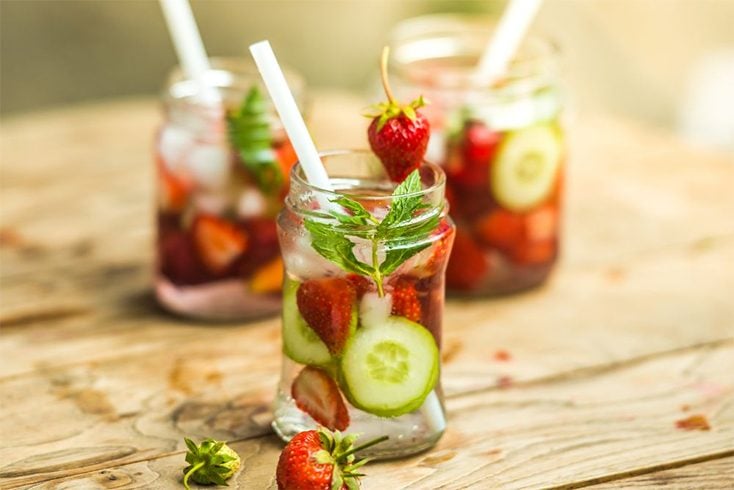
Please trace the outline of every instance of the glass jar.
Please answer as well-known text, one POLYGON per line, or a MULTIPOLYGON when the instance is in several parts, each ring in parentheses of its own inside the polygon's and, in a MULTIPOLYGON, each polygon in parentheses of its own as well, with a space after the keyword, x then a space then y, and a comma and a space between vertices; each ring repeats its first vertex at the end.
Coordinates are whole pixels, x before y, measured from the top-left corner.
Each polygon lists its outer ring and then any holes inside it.
POLYGON ((292 170, 290 192, 277 224, 286 273, 283 295, 283 366, 274 411, 273 429, 285 440, 320 425, 350 433, 362 433, 364 441, 388 434, 389 440, 369 449, 368 454, 379 457, 403 456, 429 448, 441 437, 446 425, 439 375, 441 330, 444 302, 444 273, 454 234, 454 225, 446 214, 443 170, 432 164, 422 165, 412 193, 398 197, 379 160, 369 151, 323 153, 323 160, 336 192, 325 191, 307 183, 299 166, 292 170), (378 225, 384 219, 393 224, 388 227, 378 225), (403 211, 405 219, 394 220, 403 211))
MULTIPOLYGON (((281 305, 282 263, 278 246, 275 220, 288 189, 288 175, 297 158, 277 118, 254 65, 238 59, 212 59, 206 78, 220 95, 221 103, 205 105, 195 99, 197 86, 176 68, 169 78, 164 96, 164 121, 157 135, 155 149, 157 188, 157 250, 155 290, 159 303, 168 310, 185 316, 215 320, 236 320, 249 319, 277 313, 281 305)), ((290 84, 297 96, 302 93, 303 82, 289 71, 290 84)))
POLYGON ((441 163, 447 175, 447 194, 451 215, 457 224, 457 234, 446 276, 448 292, 461 295, 496 295, 522 290, 544 283, 558 258, 563 175, 566 153, 561 119, 562 99, 559 84, 557 50, 549 41, 529 37, 521 47, 504 78, 490 86, 478 85, 471 75, 492 31, 489 21, 458 15, 439 15, 410 19, 398 25, 392 35, 393 54, 391 71, 394 91, 405 101, 422 94, 431 102, 424 110, 432 127, 427 160, 441 163))

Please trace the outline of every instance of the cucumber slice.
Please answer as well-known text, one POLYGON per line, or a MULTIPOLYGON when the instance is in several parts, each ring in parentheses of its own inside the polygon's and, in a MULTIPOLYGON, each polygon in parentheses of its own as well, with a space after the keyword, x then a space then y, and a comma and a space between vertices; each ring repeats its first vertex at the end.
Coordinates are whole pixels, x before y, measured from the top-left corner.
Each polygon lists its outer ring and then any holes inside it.
POLYGON ((306 365, 323 366, 331 363, 331 356, 327 347, 315 332, 308 325, 300 315, 296 300, 296 294, 300 283, 296 281, 286 278, 283 290, 283 353, 294 361, 306 365))
POLYGON ((552 125, 538 125, 510 132, 504 139, 490 168, 490 184, 492 193, 500 205, 512 211, 525 211, 542 203, 551 194, 559 170, 562 148, 558 132, 552 125))
POLYGON ((433 337, 426 328, 402 317, 391 316, 380 325, 360 328, 346 345, 341 361, 339 378, 345 395, 352 405, 366 412, 383 417, 395 417, 412 411, 420 407, 437 382, 439 369, 439 352, 433 337))

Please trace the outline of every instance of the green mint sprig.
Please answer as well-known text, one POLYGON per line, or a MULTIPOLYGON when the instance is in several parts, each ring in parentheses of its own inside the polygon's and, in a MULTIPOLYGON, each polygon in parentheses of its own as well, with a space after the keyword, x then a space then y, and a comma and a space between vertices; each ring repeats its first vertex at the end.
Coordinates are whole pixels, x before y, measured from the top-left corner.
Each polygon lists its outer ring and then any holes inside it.
POLYGON ((414 170, 394 191, 391 205, 387 214, 381 221, 377 219, 358 202, 345 196, 341 196, 330 201, 341 206, 346 212, 332 210, 327 213, 312 213, 317 219, 305 218, 305 226, 312 236, 312 248, 322 256, 346 271, 370 277, 376 282, 379 296, 384 296, 383 280, 403 263, 430 245, 427 239, 439 223, 442 210, 440 206, 418 217, 417 213, 431 207, 423 203, 420 192, 422 188, 418 170, 414 170), (367 263, 360 260, 355 256, 353 249, 357 243, 371 244, 371 260, 367 263), (384 259, 380 262, 379 253, 381 247, 385 250, 384 259))
POLYGON ((271 193, 280 189, 284 180, 283 172, 278 164, 275 152, 272 148, 272 136, 270 128, 270 121, 268 117, 266 100, 257 86, 253 86, 246 95, 238 109, 228 112, 227 117, 227 123, 230 142, 239 153, 240 158, 247 169, 254 177, 260 189, 267 193, 271 193))

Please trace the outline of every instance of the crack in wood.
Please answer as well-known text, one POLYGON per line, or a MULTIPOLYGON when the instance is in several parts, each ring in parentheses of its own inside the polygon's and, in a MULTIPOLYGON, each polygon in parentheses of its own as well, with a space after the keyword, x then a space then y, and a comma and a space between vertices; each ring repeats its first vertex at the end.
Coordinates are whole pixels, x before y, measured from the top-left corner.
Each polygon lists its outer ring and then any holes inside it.
POLYGON ((86 315, 92 312, 90 309, 81 307, 54 307, 27 313, 21 313, 2 318, 0 318, 0 327, 5 328, 10 328, 21 327, 46 322, 64 320, 75 317, 86 315))
POLYGON ((730 457, 734 456, 734 450, 728 450, 720 452, 707 454, 692 458, 685 459, 633 470, 610 474, 604 476, 556 486, 544 487, 544 490, 571 490, 609 482, 616 481, 648 474, 666 470, 681 468, 686 466, 730 457))

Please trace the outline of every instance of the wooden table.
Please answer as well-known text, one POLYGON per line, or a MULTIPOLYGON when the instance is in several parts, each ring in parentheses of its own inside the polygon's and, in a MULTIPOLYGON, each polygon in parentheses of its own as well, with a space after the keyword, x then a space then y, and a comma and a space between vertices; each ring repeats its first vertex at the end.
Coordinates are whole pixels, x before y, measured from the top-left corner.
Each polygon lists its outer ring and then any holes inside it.
MULTIPOLYGON (((734 480, 734 158, 688 148, 670 136, 622 120, 579 116, 573 125, 564 257, 549 285, 538 291, 492 301, 449 301, 446 311, 443 379, 449 413, 449 430, 434 450, 408 459, 371 464, 363 488, 608 488, 668 485, 673 488, 733 488, 734 480), (706 416, 711 430, 681 430, 675 423, 697 413, 706 416), (509 361, 495 354, 506 349, 509 361)), ((39 113, 2 122, 0 374, 0 488, 180 488, 185 436, 228 439, 243 458, 243 467, 230 484, 243 489, 274 488, 274 468, 282 443, 270 432, 268 409, 279 373, 280 337, 278 318, 247 325, 209 325, 177 319, 160 312, 151 297, 152 177, 151 138, 159 117, 155 101, 135 99, 39 113)), ((349 96, 318 96, 313 107, 313 128, 321 147, 363 145, 361 102, 349 96)))

